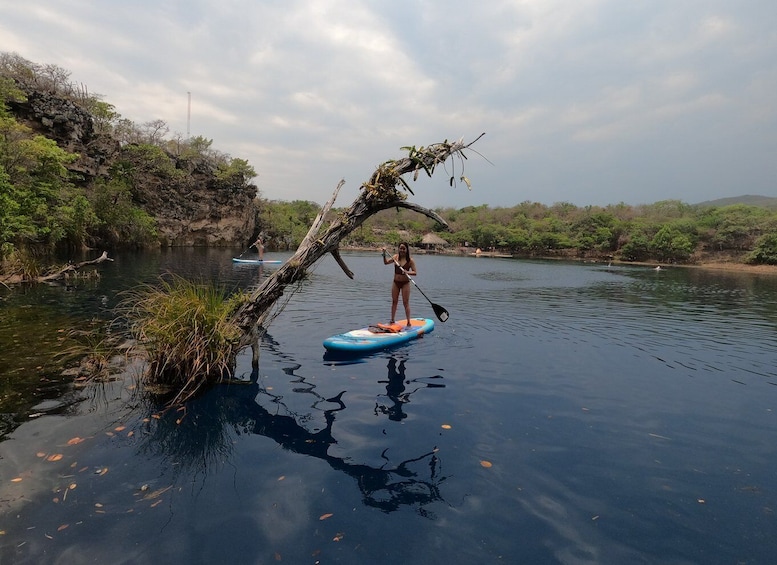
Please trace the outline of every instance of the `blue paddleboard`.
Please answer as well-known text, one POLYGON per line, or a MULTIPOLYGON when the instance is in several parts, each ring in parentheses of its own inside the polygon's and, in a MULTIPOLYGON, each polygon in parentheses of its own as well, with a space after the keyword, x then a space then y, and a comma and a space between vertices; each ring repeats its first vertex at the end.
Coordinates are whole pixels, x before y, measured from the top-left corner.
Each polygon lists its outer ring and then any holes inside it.
POLYGON ((434 330, 434 321, 426 318, 412 318, 410 328, 405 328, 406 320, 391 324, 379 324, 349 331, 341 334, 335 335, 324 340, 323 344, 327 351, 352 354, 361 353, 367 353, 384 349, 404 343, 419 337, 434 330))

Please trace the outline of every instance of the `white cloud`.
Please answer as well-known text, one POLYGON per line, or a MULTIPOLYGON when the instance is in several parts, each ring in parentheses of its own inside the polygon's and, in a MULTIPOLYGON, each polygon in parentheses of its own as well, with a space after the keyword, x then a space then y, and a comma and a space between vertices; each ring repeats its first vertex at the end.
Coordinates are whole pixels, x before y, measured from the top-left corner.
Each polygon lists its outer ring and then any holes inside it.
POLYGON ((248 160, 259 173, 258 183, 265 197, 326 200, 340 177, 354 193, 379 162, 400 156, 399 147, 488 133, 476 146, 494 165, 475 157, 467 162, 474 191, 450 189, 447 178, 426 182, 413 199, 425 205, 513 204, 524 200, 571 201, 581 205, 614 201, 648 202, 666 193, 690 202, 745 192, 774 194, 775 165, 764 148, 777 148, 776 108, 777 40, 769 22, 777 20, 777 5, 767 1, 747 0, 740 6, 721 1, 631 3, 612 0, 503 0, 476 6, 461 0, 381 3, 335 0, 325 2, 236 0, 219 3, 197 1, 181 4, 94 2, 29 0, 25 5, 5 3, 0 7, 0 51, 14 51, 37 63, 57 64, 113 105, 123 115, 139 123, 159 118, 167 121, 172 133, 187 131, 187 91, 192 93, 191 133, 214 139, 214 148, 248 160), (669 147, 705 147, 703 152, 684 151, 683 161, 669 147), (732 154, 726 131, 735 132, 738 150, 732 154), (646 172, 645 160, 659 165, 646 172))

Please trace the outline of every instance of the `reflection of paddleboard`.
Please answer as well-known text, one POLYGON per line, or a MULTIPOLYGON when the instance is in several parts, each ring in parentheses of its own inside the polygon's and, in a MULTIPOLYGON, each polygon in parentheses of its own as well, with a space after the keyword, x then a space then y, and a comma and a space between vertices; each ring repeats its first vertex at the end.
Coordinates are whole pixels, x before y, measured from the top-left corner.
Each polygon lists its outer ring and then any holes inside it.
POLYGON ((236 263, 257 264, 279 264, 283 262, 280 260, 268 260, 250 259, 232 258, 232 261, 236 263))
POLYGON ((323 343, 324 347, 329 351, 347 353, 366 353, 392 347, 409 341, 433 330, 434 326, 434 320, 422 318, 413 318, 411 322, 411 328, 405 329, 406 320, 391 324, 379 324, 350 331, 327 338, 323 343))

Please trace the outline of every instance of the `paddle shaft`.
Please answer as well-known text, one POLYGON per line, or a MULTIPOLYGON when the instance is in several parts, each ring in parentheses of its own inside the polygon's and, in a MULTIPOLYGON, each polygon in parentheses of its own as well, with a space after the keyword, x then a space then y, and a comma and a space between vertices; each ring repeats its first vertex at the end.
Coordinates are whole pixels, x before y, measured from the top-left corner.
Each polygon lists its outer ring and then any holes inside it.
MULTIPOLYGON (((441 322, 445 322, 448 318, 449 314, 446 309, 439 305, 432 302, 431 300, 416 283, 413 278, 408 275, 406 271, 398 262, 392 254, 390 256, 393 262, 418 290, 431 305, 436 315, 441 322)), ((384 249, 383 252, 385 258, 386 252, 384 249)))

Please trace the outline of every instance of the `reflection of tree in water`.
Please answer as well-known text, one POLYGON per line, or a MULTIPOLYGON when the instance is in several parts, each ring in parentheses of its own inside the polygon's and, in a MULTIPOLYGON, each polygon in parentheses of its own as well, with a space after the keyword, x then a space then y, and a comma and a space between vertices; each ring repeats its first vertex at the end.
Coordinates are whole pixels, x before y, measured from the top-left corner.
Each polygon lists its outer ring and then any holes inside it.
MULTIPOLYGON (((337 413, 345 409, 344 391, 331 398, 325 398, 316 392, 316 387, 294 372, 300 368, 296 365, 283 370, 295 379, 293 393, 312 395, 311 409, 323 412, 325 427, 311 431, 304 425, 313 419, 313 414, 296 414, 284 403, 283 398, 260 386, 256 368, 246 383, 220 386, 186 405, 186 409, 168 413, 147 420, 147 436, 140 450, 161 457, 166 466, 175 469, 175 473, 207 474, 209 468, 216 468, 230 457, 235 436, 250 433, 269 437, 286 449, 326 461, 331 467, 354 478, 362 494, 365 505, 391 512, 405 505, 418 506, 419 513, 427 515, 422 506, 443 499, 439 487, 446 477, 442 476, 436 448, 392 466, 385 449, 381 455, 386 463, 378 467, 352 463, 347 456, 337 457, 329 453, 330 447, 337 443, 333 431, 337 413), (261 404, 262 400, 272 406, 272 411, 261 404)), ((408 393, 405 389, 404 360, 398 364, 394 358, 389 362, 389 383, 386 396, 394 402, 394 407, 384 409, 391 419, 404 417, 400 406, 418 389, 445 386, 424 383, 408 393)))

